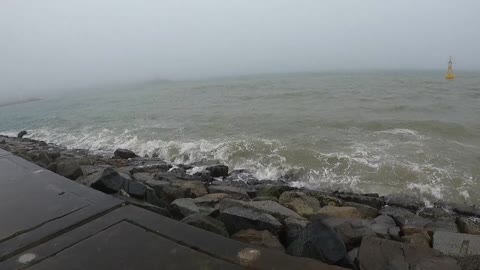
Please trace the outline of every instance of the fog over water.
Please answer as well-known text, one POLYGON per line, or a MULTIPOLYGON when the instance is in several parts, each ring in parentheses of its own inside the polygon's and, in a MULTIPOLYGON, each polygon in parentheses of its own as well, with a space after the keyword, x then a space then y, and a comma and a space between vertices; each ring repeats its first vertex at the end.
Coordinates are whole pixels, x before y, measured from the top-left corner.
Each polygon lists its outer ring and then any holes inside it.
POLYGON ((95 85, 154 79, 186 79, 264 73, 369 69, 444 69, 449 55, 453 56, 458 68, 468 70, 480 69, 479 1, 444 1, 436 0, 414 1, 333 1, 285 1, 279 0, 249 1, 234 0, 230 1, 212 0, 198 1, 54 0, 32 1, 4 0, 0 4, 0 99, 33 95, 41 96, 52 90, 63 91, 95 85))

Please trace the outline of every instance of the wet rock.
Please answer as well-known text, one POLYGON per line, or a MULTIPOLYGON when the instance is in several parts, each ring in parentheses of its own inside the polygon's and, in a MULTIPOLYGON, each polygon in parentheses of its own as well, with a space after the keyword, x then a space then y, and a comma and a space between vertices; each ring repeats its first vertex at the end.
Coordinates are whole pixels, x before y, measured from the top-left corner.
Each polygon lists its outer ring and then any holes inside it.
POLYGON ((426 228, 428 232, 432 233, 438 231, 445 231, 452 232, 456 233, 459 232, 457 225, 453 220, 437 220, 439 221, 435 221, 424 226, 425 230, 426 228))
POLYGON ((288 186, 282 185, 260 185, 258 186, 257 187, 257 196, 263 196, 274 197, 279 198, 283 192, 293 190, 293 188, 288 186))
POLYGON ((149 186, 146 186, 146 190, 144 200, 149 203, 159 207, 166 208, 169 204, 172 201, 168 201, 164 196, 158 196, 155 190, 149 186))
POLYGON ((248 229, 246 230, 241 230, 232 235, 231 238, 240 241, 250 244, 265 247, 279 250, 284 251, 285 249, 276 236, 275 236, 266 230, 260 231, 252 229, 248 229))
POLYGON ((362 241, 359 251, 358 260, 360 270, 383 270, 387 269, 404 270, 414 269, 431 270, 461 270, 455 259, 444 256, 432 249, 412 246, 395 241, 387 240, 374 237, 365 237, 362 241))
POLYGON ((194 199, 188 198, 179 198, 181 199, 177 199, 171 203, 168 207, 168 209, 174 218, 178 219, 182 219, 190 215, 197 213, 201 213, 207 215, 209 215, 213 213, 216 209, 212 207, 197 205, 194 199))
POLYGON ((285 240, 286 246, 289 246, 292 242, 296 240, 300 234, 309 222, 308 220, 302 218, 288 217, 283 222, 285 229, 285 240))
POLYGON ((24 131, 19 132, 17 136, 19 138, 23 138, 23 136, 27 135, 27 131, 23 130, 24 131))
POLYGON ((346 257, 346 248, 343 242, 337 234, 330 228, 319 220, 315 220, 307 225, 302 231, 297 239, 287 247, 287 253, 294 256, 308 257, 320 260, 323 262, 330 264, 335 264, 341 262, 346 257))
POLYGON ((258 212, 265 213, 273 216, 279 220, 282 221, 287 218, 290 217, 301 219, 304 219, 295 212, 275 202, 271 201, 254 201, 246 202, 238 200, 225 199, 220 202, 219 206, 220 212, 224 211, 227 209, 234 207, 242 207, 252 209, 258 212))
POLYGON ((230 237, 227 230, 224 223, 220 221, 205 214, 200 213, 196 213, 191 215, 190 215, 181 220, 181 222, 212 232, 226 237, 230 237))
POLYGON ((132 151, 127 149, 123 149, 119 148, 120 149, 116 149, 114 153, 114 156, 121 159, 127 159, 137 157, 137 155, 132 151))
POLYGON ((273 201, 278 203, 278 198, 271 196, 259 196, 261 197, 257 197, 253 198, 253 201, 266 201, 268 200, 273 201))
POLYGON ((375 208, 368 206, 369 205, 360 204, 352 202, 346 202, 342 205, 356 208, 361 214, 362 218, 368 219, 372 219, 378 216, 379 215, 379 211, 375 208))
POLYGON ((302 216, 306 217, 310 216, 314 214, 321 209, 320 204, 316 198, 308 196, 302 192, 288 191, 283 193, 282 193, 279 199, 279 203, 284 206, 294 211, 302 216))
POLYGON ((333 229, 340 237, 346 246, 348 251, 352 249, 359 246, 362 238, 369 236, 376 236, 376 232, 372 230, 370 221, 359 219, 330 218, 321 219, 323 223, 333 229))
POLYGON ((149 173, 141 172, 139 173, 134 173, 132 176, 133 180, 141 182, 153 182, 154 180, 153 174, 149 173))
POLYGON ((242 200, 250 199, 249 195, 247 193, 246 189, 241 187, 227 186, 209 186, 208 189, 210 193, 223 193, 230 194, 233 199, 242 200))
POLYGON ((357 218, 359 219, 363 217, 362 216, 360 212, 357 208, 351 207, 343 207, 329 206, 325 206, 318 210, 317 213, 311 218, 314 219, 321 217, 346 218, 352 219, 357 218))
POLYGON ((206 183, 210 183, 210 182, 214 181, 214 178, 211 176, 211 172, 206 170, 203 170, 199 172, 196 172, 193 176, 202 182, 206 183))
POLYGON ((479 208, 475 206, 471 206, 459 204, 451 204, 450 206, 453 211, 459 214, 467 216, 471 216, 480 217, 480 210, 479 208))
POLYGON ((392 206, 404 208, 415 212, 419 210, 421 208, 425 207, 425 203, 419 199, 405 194, 393 194, 385 196, 385 201, 387 205, 392 206))
POLYGON ((82 169, 81 169, 79 161, 76 159, 70 158, 72 159, 66 159, 61 161, 57 163, 56 173, 61 175, 72 180, 74 180, 83 175, 82 169))
POLYGON ((225 180, 230 181, 241 181, 247 183, 254 183, 258 182, 258 180, 252 173, 247 170, 242 170, 244 169, 240 170, 235 170, 229 173, 225 180))
POLYGON ((227 177, 228 175, 228 173, 229 167, 225 165, 214 165, 216 166, 211 166, 206 168, 206 170, 211 172, 211 176, 214 177, 227 177))
POLYGON ((171 164, 167 164, 164 160, 157 158, 144 158, 136 157, 128 160, 128 165, 132 167, 131 172, 133 174, 139 172, 157 173, 162 172, 166 172, 172 168, 171 164))
POLYGON ((388 206, 381 210, 380 209, 380 214, 388 215, 394 219, 397 225, 401 227, 406 226, 424 227, 426 225, 430 223, 432 223, 432 221, 426 218, 421 217, 415 214, 408 210, 402 208, 394 207, 388 207, 388 206))
POLYGON ((230 234, 232 234, 238 231, 248 229, 263 230, 267 230, 274 234, 274 235, 278 235, 282 229, 282 224, 276 219, 271 215, 264 213, 258 212, 254 210, 249 208, 239 207, 234 207, 223 210, 220 214, 220 218, 225 224, 230 234))
POLYGON ((433 207, 428 207, 420 210, 418 213, 419 216, 427 218, 433 220, 455 220, 455 214, 443 208, 433 207))
POLYGON ((384 205, 385 204, 383 199, 377 197, 354 194, 345 194, 337 193, 339 194, 335 194, 335 197, 342 199, 344 201, 353 202, 367 205, 377 209, 381 209, 384 205))
POLYGON ((331 196, 323 192, 317 191, 305 191, 305 193, 309 196, 311 196, 317 199, 322 207, 325 206, 341 206, 345 203, 342 200, 337 198, 333 196, 331 196))
POLYGON ((197 198, 205 195, 209 193, 208 192, 204 184, 200 182, 195 181, 191 181, 173 180, 175 181, 170 181, 170 183, 172 187, 176 187, 182 189, 189 189, 191 193, 192 197, 197 198))
POLYGON ((110 167, 98 167, 94 172, 91 167, 92 172, 77 179, 77 181, 83 184, 106 193, 114 193, 118 192, 122 189, 124 189, 124 187, 129 180, 120 174, 110 167))
POLYGON ((138 198, 144 198, 147 190, 147 185, 146 187, 143 183, 136 181, 125 181, 124 189, 130 196, 138 198))
POLYGON ((360 248, 354 248, 347 253, 346 257, 346 261, 348 265, 349 266, 354 269, 358 269, 357 264, 358 266, 357 260, 359 249, 360 248))
POLYGON ((187 174, 185 170, 181 168, 177 167, 178 168, 173 168, 168 171, 169 174, 179 179, 186 180, 196 180, 196 178, 194 176, 187 174))
POLYGON ((459 229, 461 233, 465 233, 469 234, 480 235, 480 218, 474 217, 458 217, 457 220, 457 224, 459 229))
POLYGON ((393 240, 399 239, 400 228, 396 225, 395 221, 389 216, 385 215, 381 215, 372 220, 370 227, 376 234, 379 237, 387 239, 395 239, 393 240))
POLYGON ((480 236, 476 235, 446 232, 447 231, 436 231, 433 236, 433 248, 447 255, 453 256, 457 256, 461 257, 465 256, 480 255, 480 236))

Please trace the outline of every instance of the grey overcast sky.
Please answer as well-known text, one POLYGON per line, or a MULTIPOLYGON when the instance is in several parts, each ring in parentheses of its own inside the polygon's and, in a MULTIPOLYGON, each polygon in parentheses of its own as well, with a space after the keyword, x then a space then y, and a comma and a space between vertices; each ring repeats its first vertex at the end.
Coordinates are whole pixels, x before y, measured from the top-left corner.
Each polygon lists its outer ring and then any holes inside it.
POLYGON ((0 93, 4 96, 14 93, 31 93, 44 90, 156 78, 163 79, 185 79, 263 73, 360 69, 445 69, 448 56, 453 55, 458 69, 480 69, 480 0, 472 0, 254 0, 40 0, 0 0, 0 93))

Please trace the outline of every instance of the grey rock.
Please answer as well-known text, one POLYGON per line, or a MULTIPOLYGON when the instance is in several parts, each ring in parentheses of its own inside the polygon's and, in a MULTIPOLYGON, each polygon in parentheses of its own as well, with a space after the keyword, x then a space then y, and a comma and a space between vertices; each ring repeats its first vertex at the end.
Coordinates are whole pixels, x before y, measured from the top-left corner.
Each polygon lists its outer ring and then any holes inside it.
POLYGON ((109 167, 104 167, 106 168, 99 167, 97 171, 91 173, 91 174, 83 176, 77 179, 77 181, 83 184, 106 193, 115 193, 119 191, 124 188, 125 184, 129 181, 129 178, 126 178, 118 173, 113 168, 109 167))
POLYGON ((133 180, 146 183, 147 182, 152 182, 154 181, 154 177, 153 174, 144 172, 137 172, 132 175, 133 180))
POLYGON ((461 270, 455 259, 444 256, 440 253, 430 248, 424 248, 411 246, 404 243, 373 237, 367 237, 362 240, 358 256, 359 270, 383 270, 387 269, 398 270, 409 270, 413 269, 424 270, 461 270))
POLYGON ((381 209, 384 205, 385 203, 383 199, 377 197, 354 194, 345 194, 337 193, 339 194, 334 194, 334 196, 343 200, 343 201, 347 201, 352 202, 368 205, 377 209, 381 209))
POLYGON ((136 181, 126 181, 123 189, 127 192, 130 196, 138 198, 144 198, 146 194, 147 190, 147 185, 146 187, 143 183, 136 181))
POLYGON ((246 191, 246 188, 230 186, 209 186, 207 190, 211 193, 223 193, 230 194, 232 198, 239 200, 241 200, 250 199, 250 198, 246 191))
POLYGON ((379 237, 387 239, 399 239, 400 228, 396 225, 395 221, 389 216, 385 215, 381 215, 373 219, 371 224, 370 227, 377 235, 379 237))
POLYGON ((182 219, 190 215, 197 213, 202 213, 208 215, 212 214, 216 209, 212 207, 207 207, 201 206, 196 204, 194 199, 190 198, 179 198, 181 199, 177 199, 171 203, 168 207, 168 209, 171 213, 174 218, 178 219, 182 219))
POLYGON ((298 238, 298 237, 309 222, 308 220, 302 218, 288 217, 283 222, 285 229, 285 241, 287 246, 288 246, 298 238))
POLYGON ((204 214, 200 213, 196 213, 191 215, 190 215, 181 220, 181 222, 200 228, 217 234, 222 235, 226 237, 230 237, 227 230, 225 226, 221 221, 204 214))
POLYGON ((388 206, 381 210, 380 209, 380 214, 388 215, 388 216, 392 217, 395 221, 400 227, 407 226, 423 227, 428 224, 433 222, 430 219, 424 218, 415 214, 408 210, 402 208, 394 207, 388 207, 388 206))
POLYGON ((425 207, 425 203, 419 199, 405 194, 393 194, 385 196, 385 201, 387 205, 392 206, 404 208, 413 211, 417 211, 421 208, 425 207))
POLYGON ((83 175, 83 174, 82 170, 80 166, 81 166, 78 160, 73 158, 69 158, 71 159, 66 159, 61 161, 57 163, 57 167, 56 172, 57 173, 63 176, 72 180, 74 180, 83 175))
POLYGON ((458 217, 457 220, 457 224, 460 232, 469 234, 480 235, 480 218, 476 217, 458 217))
POLYGON ((214 177, 224 177, 228 176, 228 173, 229 167, 225 165, 214 165, 216 166, 211 166, 206 168, 206 170, 211 172, 211 176, 214 177))
POLYGON ((266 230, 260 231, 252 229, 248 229, 246 230, 242 230, 237 232, 231 236, 231 238, 240 241, 250 244, 279 250, 284 251, 285 249, 278 239, 278 237, 272 234, 266 230))
POLYGON ((256 201, 264 201, 268 200, 273 201, 278 203, 278 198, 271 196, 259 196, 261 197, 256 197, 251 200, 256 201))
POLYGON ((211 175, 211 172, 206 170, 201 170, 203 171, 198 172, 192 175, 196 178, 202 182, 206 183, 210 183, 210 182, 214 181, 214 179, 211 175))
POLYGON ((296 240, 288 246, 287 251, 288 254, 296 256, 307 257, 313 258, 329 264, 333 264, 340 263, 346 257, 346 248, 343 242, 337 234, 330 228, 319 220, 315 220, 307 225, 302 231, 296 240))
POLYGON ((346 246, 348 251, 352 249, 359 246, 363 238, 369 236, 376 236, 376 232, 371 228, 371 222, 366 220, 355 219, 331 218, 322 219, 323 223, 333 229, 340 237, 346 246))
POLYGON ((459 233, 454 233, 443 231, 436 231, 433 236, 433 248, 447 255, 452 256, 457 256, 461 257, 465 256, 480 255, 480 236, 478 235, 463 234, 459 233))
POLYGON ((353 202, 346 202, 342 205, 356 208, 361 214, 363 218, 372 219, 378 216, 379 215, 379 211, 377 209, 370 206, 353 202))
POLYGON ((262 184, 258 185, 257 186, 257 196, 270 196, 274 197, 279 198, 283 192, 287 191, 294 190, 294 188, 284 185, 276 184, 273 185, 269 184, 263 184, 263 180, 262 182, 261 180, 262 184))
POLYGON ((220 219, 224 222, 230 234, 232 234, 240 230, 253 229, 261 231, 262 230, 266 230, 270 231, 273 235, 278 235, 282 229, 282 225, 279 221, 269 214, 258 212, 252 209, 241 207, 233 207, 224 210, 220 215, 220 219))
POLYGON ((316 198, 309 196, 302 192, 292 191, 289 191, 282 193, 279 199, 279 203, 284 206, 294 211, 300 215, 306 217, 308 217, 318 212, 321 207, 319 202, 316 198))
POLYGON ((23 138, 23 136, 27 135, 27 131, 23 130, 24 131, 19 132, 17 136, 19 138, 23 138))
POLYGON ((304 219, 300 215, 293 211, 275 202, 271 201, 253 201, 247 202, 236 200, 228 199, 224 199, 219 203, 220 212, 232 207, 243 207, 253 209, 258 212, 270 214, 279 220, 282 221, 287 218, 290 217, 301 219, 304 219))
POLYGON ((459 232, 459 230, 456 223, 452 220, 437 220, 439 221, 435 221, 424 226, 425 229, 430 232, 443 231, 445 231, 457 233, 459 232))
POLYGON ((325 206, 343 206, 344 204, 344 202, 340 199, 320 191, 314 191, 308 190, 310 191, 305 191, 306 194, 313 197, 317 199, 322 207, 325 206))
POLYGON ((114 153, 114 156, 121 159, 125 159, 137 157, 137 156, 133 151, 126 149, 122 149, 118 148, 120 149, 116 149, 114 153))
POLYGON ((348 266, 353 267, 351 268, 356 269, 357 265, 357 259, 359 251, 359 248, 354 248, 347 253, 346 260, 348 264, 348 266))

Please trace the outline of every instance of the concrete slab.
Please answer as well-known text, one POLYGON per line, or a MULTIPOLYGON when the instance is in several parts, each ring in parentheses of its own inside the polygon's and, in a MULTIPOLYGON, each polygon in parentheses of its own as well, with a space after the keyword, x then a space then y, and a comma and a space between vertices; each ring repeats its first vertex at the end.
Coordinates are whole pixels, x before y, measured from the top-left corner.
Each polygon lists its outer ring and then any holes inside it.
POLYGON ((10 155, 10 153, 0 148, 0 157, 7 156, 5 155, 10 155))
POLYGON ((463 256, 480 255, 480 236, 467 234, 455 233, 444 231, 438 231, 434 233, 433 240, 433 248, 447 255, 458 256, 463 256))
POLYGON ((258 269, 305 269, 338 270, 343 268, 327 265, 315 260, 290 256, 280 251, 265 249, 238 242, 228 238, 202 230, 133 206, 126 206, 117 209, 86 224, 72 230, 49 241, 25 251, 0 263, 0 269, 118 269, 119 260, 123 261, 121 269, 207 269, 221 267, 225 269, 247 268, 258 269), (177 257, 176 252, 182 253, 184 257, 177 257), (211 257, 206 258, 198 253, 211 257), (168 256, 174 256, 172 261, 168 256), (163 261, 168 263, 158 265, 163 261))
POLYGON ((60 176, 13 155, 8 155, 0 158, 0 196, 1 200, 0 207, 0 261, 44 240, 52 237, 56 234, 99 214, 120 205, 122 201, 89 188, 60 176))
POLYGON ((33 270, 45 270, 66 269, 75 270, 88 269, 92 270, 111 269, 230 269, 243 269, 242 267, 207 255, 184 246, 150 232, 140 227, 124 221, 94 235, 61 252, 55 256, 47 259, 29 268, 33 270))

